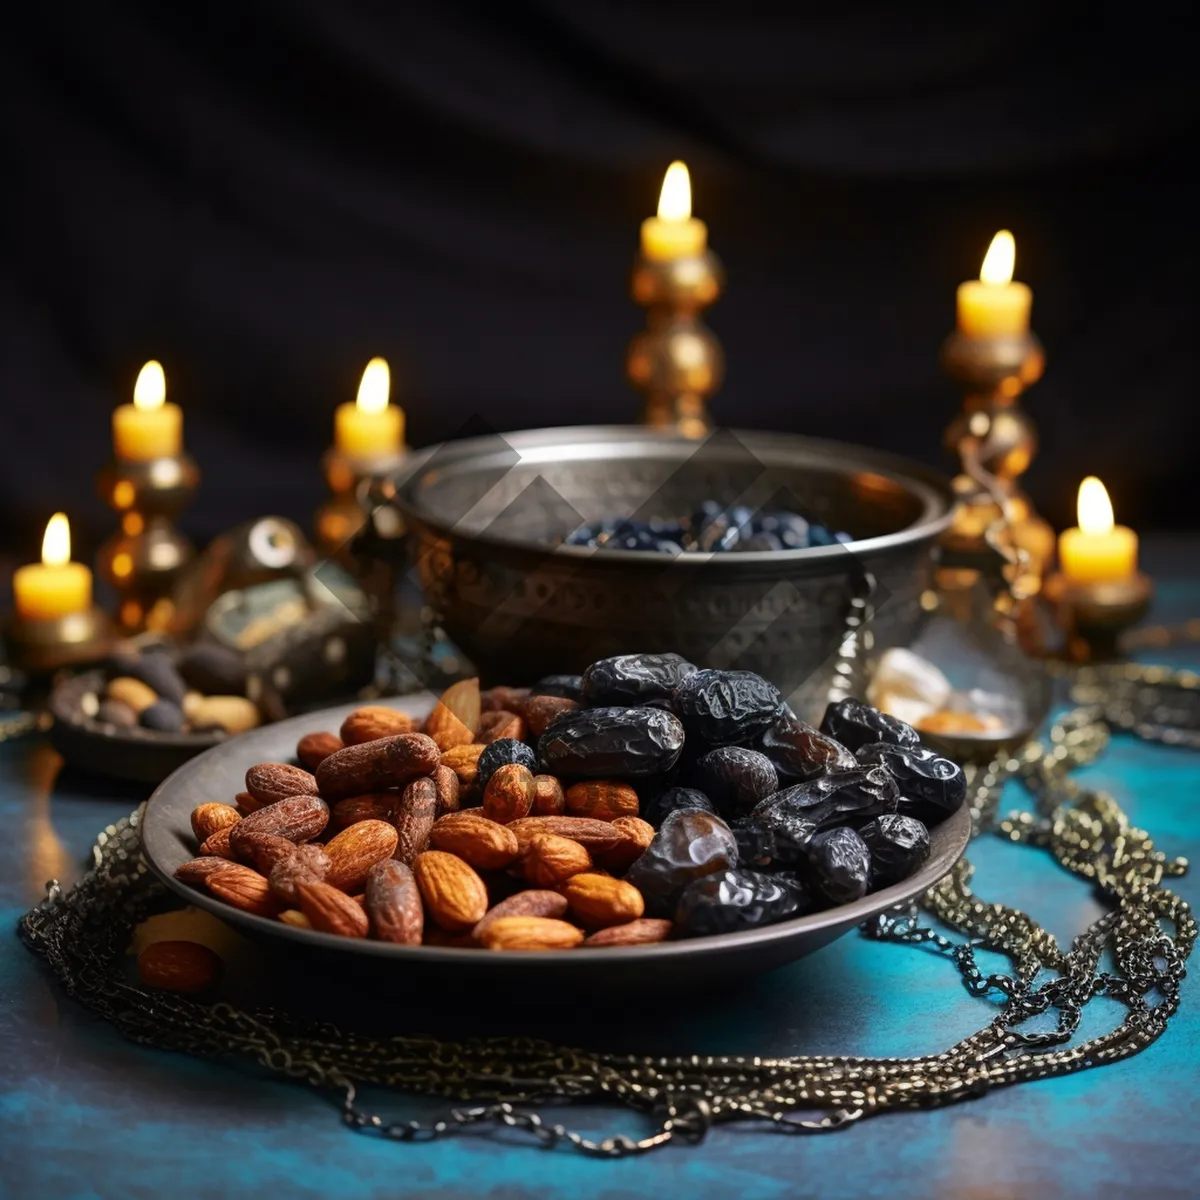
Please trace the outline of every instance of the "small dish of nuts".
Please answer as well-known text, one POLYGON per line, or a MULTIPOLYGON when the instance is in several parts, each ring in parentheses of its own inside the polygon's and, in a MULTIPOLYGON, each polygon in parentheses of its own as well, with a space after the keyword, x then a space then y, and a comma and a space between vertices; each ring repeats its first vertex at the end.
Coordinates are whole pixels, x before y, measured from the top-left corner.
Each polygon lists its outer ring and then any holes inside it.
POLYGON ((818 729, 795 717, 769 682, 748 672, 698 669, 675 654, 644 654, 600 660, 579 676, 552 676, 529 688, 481 687, 475 678, 454 683, 440 698, 407 697, 387 705, 335 709, 257 730, 188 763, 151 798, 143 826, 147 855, 155 871, 188 900, 243 926, 319 947, 430 965, 521 971, 532 965, 593 978, 604 986, 619 980, 671 982, 768 967, 804 954, 879 911, 920 893, 948 870, 965 845, 969 826, 962 768, 922 747, 912 728, 852 699, 831 705, 818 729))

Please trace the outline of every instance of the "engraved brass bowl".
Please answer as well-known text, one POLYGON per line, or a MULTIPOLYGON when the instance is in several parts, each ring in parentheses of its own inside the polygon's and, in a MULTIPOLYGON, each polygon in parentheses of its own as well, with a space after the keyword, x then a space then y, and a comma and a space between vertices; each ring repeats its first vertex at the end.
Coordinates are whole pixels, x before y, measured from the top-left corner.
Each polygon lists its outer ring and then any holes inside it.
POLYGON ((795 697, 829 666, 842 640, 849 601, 868 573, 876 582, 867 642, 877 650, 910 642, 922 618, 921 596, 932 583, 934 542, 950 520, 952 494, 947 480, 923 466, 883 452, 791 435, 720 430, 701 442, 636 426, 595 426, 536 430, 443 443, 411 457, 395 485, 420 585, 447 632, 491 682, 524 683, 554 672, 577 671, 606 654, 675 650, 700 665, 755 670, 795 697), (616 515, 667 518, 691 512, 705 499, 769 509, 790 509, 853 536, 851 544, 768 552, 684 553, 677 556, 556 544, 583 522, 616 515))

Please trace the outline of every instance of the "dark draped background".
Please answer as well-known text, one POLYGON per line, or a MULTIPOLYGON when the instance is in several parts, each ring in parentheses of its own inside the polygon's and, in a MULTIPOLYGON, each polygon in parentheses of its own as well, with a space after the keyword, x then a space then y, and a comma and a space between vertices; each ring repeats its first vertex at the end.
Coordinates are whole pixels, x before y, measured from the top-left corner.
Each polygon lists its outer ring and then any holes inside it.
POLYGON ((1004 4, 776 3, 697 0, 245 0, 237 4, 173 0, 6 4, 0 47, 4 213, 0 270, 0 535, 4 551, 32 555, 50 511, 67 508, 86 551, 114 524, 93 493, 93 474, 107 453, 110 408, 129 397, 142 360, 160 357, 206 478, 186 524, 200 537, 266 510, 308 520, 323 491, 317 468, 337 402, 351 398, 367 358, 386 354, 415 445, 453 435, 476 413, 497 428, 631 419, 639 403, 622 378, 623 347, 642 321, 625 288, 639 221, 652 212, 666 162, 682 156, 692 168, 695 203, 731 280, 710 321, 728 350, 728 382, 711 406, 719 422, 859 440, 946 465, 938 439, 958 400, 937 366, 937 347, 953 321, 954 285, 975 273, 994 229, 1010 226, 1018 242, 1017 274, 1034 288, 1034 325, 1048 348, 1048 374, 1028 398, 1043 438, 1029 487, 1056 525, 1071 519, 1077 480, 1094 471, 1109 483, 1120 518, 1145 529, 1195 523, 1197 356, 1197 62, 1184 7, 1007 0, 1004 4))

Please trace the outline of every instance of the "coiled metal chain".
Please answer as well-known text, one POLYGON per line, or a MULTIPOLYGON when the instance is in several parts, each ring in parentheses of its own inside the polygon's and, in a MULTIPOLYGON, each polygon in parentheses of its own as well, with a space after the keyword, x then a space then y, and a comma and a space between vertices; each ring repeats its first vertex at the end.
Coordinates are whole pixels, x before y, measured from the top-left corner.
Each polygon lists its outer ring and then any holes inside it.
MULTIPOLYGON (((1160 1037, 1179 1004, 1179 986, 1198 931, 1188 905, 1163 884, 1187 870, 1184 860, 1167 858, 1109 795, 1079 785, 1069 774, 1105 749, 1114 705, 1077 707, 1054 723, 1046 740, 1030 742, 1014 755, 971 770, 969 800, 976 831, 1047 851, 1058 863, 1099 890, 1110 908, 1066 949, 1026 913, 974 895, 971 864, 964 859, 922 898, 919 908, 969 940, 955 941, 920 922, 917 906, 879 916, 862 928, 868 937, 929 949, 952 961, 971 995, 1003 998, 1002 1007, 984 1027, 939 1054, 909 1058, 620 1055, 560 1047, 528 1037, 473 1038, 450 1043, 422 1037, 371 1037, 270 1009, 244 1010, 146 990, 123 976, 120 962, 134 928, 166 894, 141 861, 138 812, 108 828, 96 843, 93 869, 68 893, 52 882, 45 900, 20 922, 28 948, 44 958, 67 992, 136 1042, 207 1058, 251 1059, 278 1075, 301 1081, 335 1096, 347 1125, 397 1141, 426 1140, 478 1123, 524 1130, 537 1145, 566 1144, 589 1155, 618 1156, 647 1152, 678 1138, 696 1143, 715 1122, 756 1122, 792 1134, 829 1132, 882 1112, 952 1103, 982 1096, 991 1089, 1064 1074, 1130 1057, 1160 1037), (611 1136, 596 1141, 540 1116, 534 1106, 614 1103, 657 1118, 659 1128, 648 1137, 611 1136), (465 1102, 437 1120, 390 1122, 359 1107, 358 1089, 367 1084, 465 1102), (1116 1000, 1126 1008, 1122 1021, 1107 1033, 1074 1043, 1083 1008, 1098 995, 1116 1000), (1023 780, 1035 798, 1034 810, 999 819, 1000 793, 1011 779, 1023 780), (974 960, 979 946, 1008 956, 1012 973, 984 975, 974 960), (1053 1030, 1025 1031, 1025 1021, 1053 1010, 1058 1016, 1053 1030), (1115 969, 1101 970, 1106 952, 1115 969)), ((1155 673, 1152 687, 1196 688, 1195 678, 1149 668, 1125 669, 1155 673)))

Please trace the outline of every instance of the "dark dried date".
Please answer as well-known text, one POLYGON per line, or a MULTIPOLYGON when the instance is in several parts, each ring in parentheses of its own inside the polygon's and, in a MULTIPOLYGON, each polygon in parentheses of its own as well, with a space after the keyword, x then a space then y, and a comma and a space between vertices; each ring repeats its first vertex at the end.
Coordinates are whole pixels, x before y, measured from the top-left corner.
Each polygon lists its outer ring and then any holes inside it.
POLYGON ((806 890, 788 880, 747 869, 731 869, 693 881, 681 893, 676 909, 675 920, 677 930, 686 936, 704 936, 737 932, 772 924, 800 915, 812 906, 806 890))
POLYGON ((578 675, 558 674, 543 677, 529 689, 530 696, 550 696, 568 699, 578 702, 584 702, 582 677, 578 675))
POLYGON ((858 760, 865 765, 881 765, 896 781, 901 794, 896 811, 915 817, 928 824, 935 824, 959 809, 966 797, 967 783, 965 773, 959 765, 925 747, 902 747, 882 741, 863 746, 858 753, 858 760))
POLYGON ((830 906, 847 904, 861 898, 869 888, 871 861, 869 850, 860 835, 852 829, 843 826, 823 831, 814 836, 808 846, 808 877, 814 892, 830 906))
POLYGON ((677 810, 690 809, 716 813, 716 807, 705 793, 694 788, 670 787, 658 794, 644 806, 643 818, 656 828, 660 827, 669 814, 677 810))
POLYGON ((727 746, 710 750, 697 761, 694 772, 696 783, 726 817, 748 814, 761 800, 777 791, 779 786, 778 775, 772 762, 765 754, 745 747, 727 746))
POLYGON ((476 783, 480 791, 484 789, 492 775, 499 767, 512 764, 524 766, 532 772, 537 773, 537 757, 533 749, 525 743, 514 738, 500 738, 487 745, 478 758, 476 783))
POLYGON ((919 735, 913 727, 854 698, 847 698, 830 704, 827 708, 820 725, 820 732, 828 734, 853 752, 868 744, 882 742, 899 746, 914 747, 919 746, 919 735))
POLYGON ((689 734, 712 746, 743 743, 752 739, 774 720, 782 705, 780 693, 772 684, 753 672, 706 669, 692 672, 675 689, 675 706, 689 734))
POLYGON ((676 687, 698 668, 677 653, 658 654, 628 654, 600 660, 588 666, 581 678, 584 703, 598 706, 662 704, 671 701, 676 687))
POLYGON ((606 707, 563 713, 551 723, 539 740, 538 749, 543 771, 560 777, 573 776, 589 778, 625 778, 659 774, 670 770, 678 759, 684 745, 684 727, 673 714, 659 709, 631 707, 606 707))
POLYGON ((922 867, 930 855, 930 840, 928 830, 922 822, 909 816, 892 814, 881 816, 865 825, 858 831, 871 856, 870 887, 874 889, 889 886, 906 878, 922 867))
POLYGON ((630 867, 625 876, 626 881, 638 889, 644 897, 646 916, 672 918, 681 891, 693 880, 737 865, 737 843, 728 826, 715 814, 694 809, 682 809, 669 814, 648 848, 630 867))
POLYGON ((784 713, 763 731, 760 745, 763 753, 772 761, 781 777, 795 778, 806 780, 831 771, 854 769, 858 764, 853 753, 833 738, 819 731, 790 713, 784 713))

